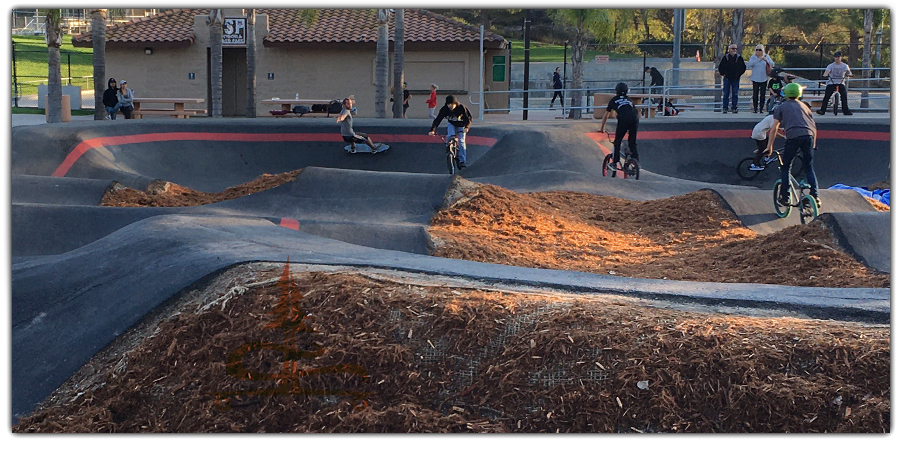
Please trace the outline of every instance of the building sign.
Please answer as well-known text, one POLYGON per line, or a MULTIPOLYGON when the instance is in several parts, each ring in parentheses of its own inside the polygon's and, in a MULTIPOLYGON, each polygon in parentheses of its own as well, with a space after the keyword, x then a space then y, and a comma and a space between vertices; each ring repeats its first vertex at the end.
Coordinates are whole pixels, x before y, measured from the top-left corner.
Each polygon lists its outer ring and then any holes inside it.
POLYGON ((596 55, 595 58, 595 62, 598 64, 604 64, 609 63, 609 55, 596 55))
POLYGON ((246 45, 246 18, 224 18, 222 41, 223 45, 246 45))

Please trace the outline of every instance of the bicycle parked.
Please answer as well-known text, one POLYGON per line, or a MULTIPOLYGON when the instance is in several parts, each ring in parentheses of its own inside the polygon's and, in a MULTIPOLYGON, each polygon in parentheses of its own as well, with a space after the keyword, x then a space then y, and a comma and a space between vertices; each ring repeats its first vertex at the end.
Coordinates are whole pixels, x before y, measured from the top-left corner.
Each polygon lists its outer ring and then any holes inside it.
MULTIPOLYGON (((812 187, 804 180, 798 181, 793 172, 793 159, 791 165, 791 173, 789 173, 789 187, 788 189, 789 201, 787 205, 782 205, 779 201, 779 197, 782 183, 781 179, 777 180, 773 187, 773 199, 776 215, 780 218, 786 218, 790 213, 792 208, 798 208, 800 217, 801 224, 806 224, 818 216, 819 212, 819 208, 816 199, 806 192, 812 187)), ((780 152, 778 154, 778 159, 783 162, 780 152)))
MULTIPOLYGON (((623 178, 627 179, 630 176, 638 181, 640 174, 640 166, 637 159, 632 158, 630 151, 627 147, 627 144, 621 144, 621 154, 619 164, 614 166, 613 162, 614 154, 610 153, 604 159, 602 167, 602 174, 604 177, 609 176, 616 177, 616 172, 621 170, 623 178)), ((606 131, 610 143, 614 143, 615 139, 615 134, 606 131)))

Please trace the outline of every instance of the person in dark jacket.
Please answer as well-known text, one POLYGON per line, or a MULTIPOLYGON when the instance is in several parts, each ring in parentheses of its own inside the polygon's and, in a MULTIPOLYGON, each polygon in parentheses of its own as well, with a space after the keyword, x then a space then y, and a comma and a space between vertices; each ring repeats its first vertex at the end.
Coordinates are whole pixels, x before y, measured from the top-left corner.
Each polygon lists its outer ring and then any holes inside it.
POLYGON ((737 113, 739 81, 747 68, 742 56, 737 53, 738 48, 736 44, 731 44, 728 48, 728 52, 721 60, 718 67, 718 72, 723 78, 723 103, 722 112, 727 113, 730 102, 732 113, 737 113))
POLYGON ((466 148, 465 137, 471 125, 472 119, 470 111, 463 105, 459 103, 455 96, 449 94, 445 100, 445 106, 442 107, 433 122, 429 135, 434 135, 436 129, 441 123, 443 119, 447 118, 447 131, 449 137, 457 136, 459 149, 458 156, 460 169, 465 168, 466 154, 466 148))
POLYGON ((624 138, 626 133, 628 133, 628 142, 631 155, 635 160, 639 160, 636 143, 638 124, 638 116, 637 111, 628 95, 628 87, 626 83, 620 81, 615 88, 616 96, 610 101, 607 107, 607 111, 602 120, 601 125, 600 132, 604 132, 606 123, 610 113, 615 110, 617 119, 616 134, 613 145, 614 145, 613 164, 610 168, 613 172, 613 177, 615 177, 620 159, 620 153, 621 143, 624 138))
POLYGON ((563 96, 561 90, 563 87, 560 74, 559 72, 561 68, 557 67, 554 72, 552 77, 553 81, 552 86, 553 84, 554 93, 550 103, 550 108, 553 108, 553 105, 557 97, 558 97, 562 105, 563 102, 563 96))
MULTIPOLYGON (((657 68, 653 67, 645 66, 644 68, 644 72, 649 74, 651 78, 649 93, 653 94, 654 93, 661 93, 663 90, 658 89, 654 92, 654 88, 660 87, 664 86, 664 79, 663 75, 659 72, 657 68)), ((658 104, 658 111, 663 111, 663 104, 661 99, 652 99, 651 102, 657 104, 658 104)))
POLYGON ((117 93, 118 89, 116 78, 110 78, 108 81, 108 87, 104 92, 102 101, 107 113, 105 119, 110 120, 116 120, 116 114, 119 110, 117 93))

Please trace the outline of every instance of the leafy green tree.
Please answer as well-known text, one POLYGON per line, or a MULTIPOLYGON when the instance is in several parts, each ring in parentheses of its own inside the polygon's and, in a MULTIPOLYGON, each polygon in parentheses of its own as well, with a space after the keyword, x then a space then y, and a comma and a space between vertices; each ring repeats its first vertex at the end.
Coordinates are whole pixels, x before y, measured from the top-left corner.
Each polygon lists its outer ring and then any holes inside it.
POLYGON ((612 19, 606 10, 592 9, 560 9, 554 11, 553 16, 556 22, 568 28, 570 32, 570 43, 572 47, 572 65, 573 73, 570 117, 574 119, 580 119, 583 111, 577 107, 582 107, 583 81, 583 62, 585 51, 591 35, 605 39, 609 37, 612 29, 612 19))

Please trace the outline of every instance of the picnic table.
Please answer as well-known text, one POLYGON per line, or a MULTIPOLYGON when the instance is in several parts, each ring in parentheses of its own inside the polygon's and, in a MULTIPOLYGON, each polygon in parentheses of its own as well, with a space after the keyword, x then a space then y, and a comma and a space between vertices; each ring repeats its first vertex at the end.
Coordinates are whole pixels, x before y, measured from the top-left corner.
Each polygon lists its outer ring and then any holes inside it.
MULTIPOLYGON (((280 105, 280 110, 286 113, 280 115, 276 114, 272 116, 278 117, 295 116, 295 114, 291 112, 294 105, 305 105, 310 107, 310 111, 313 104, 329 104, 332 100, 320 99, 284 99, 274 98, 262 100, 262 104, 275 105, 280 105)), ((312 116, 329 116, 332 114, 328 112, 313 112, 311 111, 303 115, 312 116)))
MULTIPOLYGON (((629 94, 628 97, 632 102, 636 109, 640 110, 645 109, 649 110, 644 117, 654 117, 657 110, 657 104, 651 103, 651 99, 659 99, 663 98, 663 93, 640 93, 638 94, 629 94), (648 101, 644 102, 645 98, 648 101)), ((602 93, 594 93, 594 119, 602 119, 606 112, 606 106, 610 100, 614 98, 616 94, 602 93)), ((690 100, 693 95, 683 94, 669 94, 664 97, 670 101, 678 99, 690 100)))
POLYGON ((139 119, 146 115, 153 115, 170 116, 181 119, 190 118, 188 117, 207 113, 206 109, 185 109, 185 104, 203 104, 205 100, 201 98, 155 98, 143 97, 141 98, 134 98, 133 103, 134 108, 133 115, 135 119, 139 119), (172 104, 172 108, 141 108, 141 104, 172 104))

